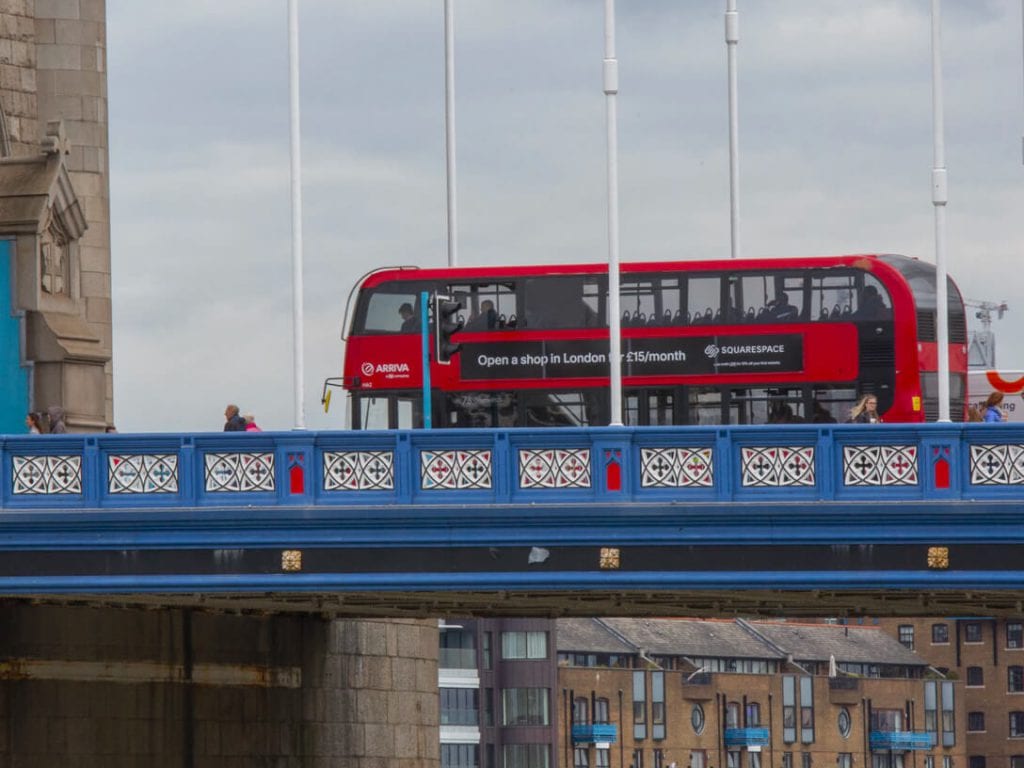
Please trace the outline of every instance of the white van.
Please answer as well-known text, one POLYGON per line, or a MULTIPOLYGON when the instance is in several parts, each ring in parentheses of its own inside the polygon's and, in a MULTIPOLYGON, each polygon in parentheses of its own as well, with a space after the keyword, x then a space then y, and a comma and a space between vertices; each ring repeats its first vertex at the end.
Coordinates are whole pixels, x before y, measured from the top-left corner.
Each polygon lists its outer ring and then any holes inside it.
POLYGON ((973 370, 968 371, 968 403, 972 405, 983 403, 993 391, 1004 392, 1004 399, 1001 405, 1005 421, 1013 423, 1024 423, 1024 399, 1020 396, 1024 390, 1024 371, 1018 370, 973 370))

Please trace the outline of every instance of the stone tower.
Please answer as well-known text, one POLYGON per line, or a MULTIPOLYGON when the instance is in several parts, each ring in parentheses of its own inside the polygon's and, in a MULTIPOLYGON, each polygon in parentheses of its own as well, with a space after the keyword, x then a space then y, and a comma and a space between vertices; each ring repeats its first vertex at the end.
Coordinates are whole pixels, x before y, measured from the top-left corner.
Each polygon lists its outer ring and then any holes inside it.
POLYGON ((6 279, 0 279, 0 310, 9 309, 0 320, 0 371, 5 382, 0 405, 0 432, 24 431, 19 423, 28 409, 44 410, 53 404, 64 408, 71 431, 100 431, 113 420, 111 355, 112 349, 107 122, 105 1, 97 0, 0 0, 0 273, 6 272, 6 279))

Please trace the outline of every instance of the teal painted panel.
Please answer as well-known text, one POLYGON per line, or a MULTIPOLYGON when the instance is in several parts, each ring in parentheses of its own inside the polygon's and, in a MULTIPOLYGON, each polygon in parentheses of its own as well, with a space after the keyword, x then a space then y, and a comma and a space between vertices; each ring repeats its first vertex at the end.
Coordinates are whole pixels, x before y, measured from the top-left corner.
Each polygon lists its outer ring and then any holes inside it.
POLYGON ((13 313, 13 240, 0 240, 0 434, 23 433, 27 431, 24 422, 25 416, 29 408, 29 383, 28 370, 22 363, 20 320, 13 313))

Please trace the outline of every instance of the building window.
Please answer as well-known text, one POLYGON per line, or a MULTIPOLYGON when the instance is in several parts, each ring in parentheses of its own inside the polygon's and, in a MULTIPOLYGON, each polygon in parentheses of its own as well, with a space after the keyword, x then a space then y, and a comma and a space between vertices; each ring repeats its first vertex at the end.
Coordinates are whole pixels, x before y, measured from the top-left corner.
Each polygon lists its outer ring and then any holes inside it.
POLYGON ((633 749, 633 756, 631 764, 633 768, 643 768, 643 748, 633 749))
POLYGON ((690 761, 689 768, 706 768, 707 762, 705 750, 693 750, 690 754, 690 761))
POLYGON ((501 633, 502 653, 502 658, 510 660, 521 659, 547 659, 547 633, 543 631, 510 631, 501 633))
POLYGON ((936 734, 938 730, 937 682, 933 681, 925 681, 924 686, 924 730, 929 733, 936 734))
POLYGON ((1020 711, 1009 712, 1009 733, 1010 737, 1024 737, 1024 712, 1020 711))
POLYGON ((761 768, 761 752, 748 751, 748 768, 761 768))
POLYGON ((1008 692, 1024 692, 1024 667, 1020 666, 1008 666, 1008 692))
POLYGON ((739 728, 740 726, 739 714, 740 710, 740 706, 738 702, 728 702, 726 709, 726 728, 739 728))
POLYGON ((967 668, 966 673, 966 685, 969 686, 979 687, 984 685, 984 678, 983 671, 981 667, 972 666, 967 668))
POLYGON ((652 739, 661 740, 666 738, 666 721, 664 675, 664 671, 651 671, 651 709, 652 739))
POLYGON ((935 759, 933 755, 924 755, 924 768, 935 768, 935 759))
POLYGON ((954 687, 952 682, 944 681, 941 684, 942 701, 941 702, 942 732, 942 745, 946 747, 954 746, 956 741, 955 724, 954 695, 954 687))
POLYGON ((1006 634, 1007 638, 1006 645, 1007 649, 1019 649, 1024 647, 1024 625, 1018 622, 1008 622, 1006 626, 1006 634))
POLYGON ((782 768, 793 768, 793 752, 784 752, 782 755, 782 768))
POLYGON ((968 757, 970 768, 985 768, 986 764, 986 760, 985 756, 973 755, 968 757))
POLYGON ((606 748, 599 748, 595 750, 595 768, 610 768, 611 764, 610 759, 610 749, 606 748))
POLYGON ((589 750, 585 747, 574 747, 574 768, 589 768, 589 750))
POLYGON ((985 731, 985 717, 984 712, 976 711, 974 712, 969 712, 967 716, 967 728, 968 732, 981 732, 985 731))
POLYGON ((1024 768, 1024 755, 1014 755, 1010 757, 1010 768, 1024 768))
POLYGON ((610 722, 609 717, 609 700, 606 698, 599 698, 595 700, 594 705, 593 722, 596 724, 607 724, 610 722))
POLYGON ((478 726, 478 688, 440 688, 440 725, 478 726))
POLYGON ((954 763, 952 755, 943 755, 942 762, 942 768, 954 768, 954 763))
POLYGON ((853 764, 852 753, 839 753, 837 756, 837 768, 852 768, 853 764))
POLYGON ((585 725, 589 723, 588 717, 589 701, 584 697, 576 697, 573 703, 573 724, 578 725, 585 725))
POLYGON ((504 768, 550 768, 550 757, 549 744, 505 744, 502 748, 504 768))
POLYGON ((727 759, 727 768, 742 768, 742 753, 739 751, 727 751, 726 755, 727 759))
POLYGON ((809 752, 801 752, 801 768, 812 768, 812 754, 809 752))
POLYGON ((446 743, 441 745, 441 768, 478 768, 479 764, 478 759, 478 745, 472 744, 454 744, 446 743))
POLYGON ((813 689, 813 678, 809 676, 801 676, 800 681, 801 730, 801 741, 805 744, 814 742, 814 712, 813 689))
POLYGON ((979 622, 967 622, 964 627, 966 643, 979 643, 983 641, 982 634, 982 624, 979 622))
POLYGON ((633 674, 633 709, 634 739, 642 739, 646 738, 646 687, 645 672, 636 670, 633 674))
POLYGON ((705 725, 705 716, 703 708, 700 704, 694 704, 691 711, 691 724, 695 734, 699 734, 703 733, 705 725))
POLYGON ((796 718, 795 695, 795 677, 791 675, 785 675, 783 678, 783 724, 783 741, 787 743, 792 743, 796 741, 796 718))
POLYGON ((948 625, 944 623, 932 625, 932 644, 948 644, 949 640, 949 634, 948 625))
POLYGON ((482 643, 483 669, 488 670, 492 669, 492 633, 489 631, 483 633, 482 643))
POLYGON ((664 757, 664 753, 662 749, 658 748, 653 750, 653 768, 665 768, 664 757))
POLYGON ((439 632, 439 654, 438 667, 446 669, 476 669, 475 637, 473 632, 460 628, 445 628, 439 632))
POLYGON ((900 643, 910 650, 914 649, 914 625, 900 625, 898 628, 898 638, 900 643))
POLYGON ((503 706, 503 726, 533 725, 550 725, 548 698, 548 690, 544 688, 510 688, 502 690, 503 706))
POLYGON ((745 727, 759 727, 761 723, 760 712, 760 704, 756 702, 748 702, 746 706, 746 718, 745 727))
POLYGON ((493 688, 489 687, 485 687, 483 697, 483 724, 489 727, 494 725, 494 719, 493 688))
POLYGON ((848 708, 844 707, 840 709, 837 718, 837 724, 839 733, 844 739, 849 738, 852 728, 852 720, 850 712, 848 708))

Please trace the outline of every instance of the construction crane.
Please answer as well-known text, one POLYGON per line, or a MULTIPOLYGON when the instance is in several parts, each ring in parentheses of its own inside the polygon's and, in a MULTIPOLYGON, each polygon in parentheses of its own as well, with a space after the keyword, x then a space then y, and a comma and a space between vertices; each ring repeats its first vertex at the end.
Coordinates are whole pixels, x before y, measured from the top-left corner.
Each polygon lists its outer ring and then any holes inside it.
POLYGON ((965 306, 976 308, 975 317, 981 322, 982 330, 973 332, 969 344, 968 357, 969 367, 996 369, 995 354, 995 337, 991 329, 994 312, 997 319, 1001 319, 1008 310, 1008 305, 1006 301, 999 302, 964 300, 965 306))

